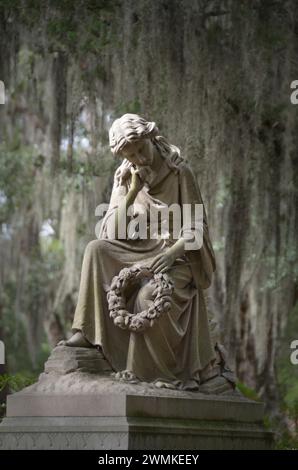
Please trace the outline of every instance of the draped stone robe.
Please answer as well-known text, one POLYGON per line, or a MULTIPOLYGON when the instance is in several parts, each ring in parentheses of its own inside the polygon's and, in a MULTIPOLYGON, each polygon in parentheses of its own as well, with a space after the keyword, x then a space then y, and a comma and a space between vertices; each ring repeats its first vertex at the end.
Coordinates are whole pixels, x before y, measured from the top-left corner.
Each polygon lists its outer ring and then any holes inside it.
MULTIPOLYGON (((126 195, 131 182, 118 186, 115 179, 108 210, 102 222, 99 239, 90 242, 86 248, 83 261, 78 301, 72 326, 73 331, 80 330, 93 345, 100 345, 107 360, 115 371, 129 370, 134 373, 139 380, 153 382, 160 380, 181 388, 200 382, 201 371, 215 360, 215 353, 210 336, 206 306, 203 295, 203 289, 209 287, 215 267, 215 259, 209 235, 205 210, 204 208, 203 245, 199 250, 187 250, 167 272, 174 284, 173 302, 170 310, 160 316, 153 326, 141 333, 121 329, 115 325, 109 315, 106 291, 112 279, 124 267, 129 267, 135 264, 149 266, 155 256, 164 251, 175 242, 171 232, 169 238, 143 239, 108 239, 108 224, 118 205, 126 195)), ((146 185, 140 190, 134 204, 146 211, 150 205, 155 207, 161 204, 203 204, 198 184, 188 163, 184 159, 178 166, 178 170, 171 169, 165 158, 156 178, 150 188, 146 185)), ((145 299, 137 290, 127 302, 128 310, 136 312, 143 310, 150 301, 150 297, 145 299)), ((195 230, 194 210, 192 213, 192 220, 188 228, 195 230)))

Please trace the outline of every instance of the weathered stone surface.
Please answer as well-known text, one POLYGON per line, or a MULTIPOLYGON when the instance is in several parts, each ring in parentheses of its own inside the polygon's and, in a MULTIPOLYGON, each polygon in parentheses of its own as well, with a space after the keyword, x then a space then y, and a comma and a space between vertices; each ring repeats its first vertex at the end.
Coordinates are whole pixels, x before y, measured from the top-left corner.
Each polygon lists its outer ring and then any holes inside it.
POLYGON ((65 346, 57 346, 52 352, 48 360, 45 364, 45 373, 55 372, 58 374, 66 374, 77 370, 89 372, 111 371, 111 368, 101 352, 94 348, 76 348, 65 346))
MULTIPOLYGON (((107 361, 101 352, 94 348, 85 348, 77 347, 59 346, 54 349, 45 365, 45 369, 44 373, 40 375, 39 381, 31 387, 32 391, 74 393, 83 391, 87 393, 104 393, 111 390, 129 392, 133 393, 154 395, 158 394, 156 389, 161 390, 156 384, 139 381, 138 382, 115 379, 116 374, 112 369, 107 361), (54 378, 52 374, 56 374, 58 376, 54 378)), ((206 394, 226 394, 234 396, 240 396, 239 392, 235 391, 228 381, 221 377, 218 377, 205 383, 200 386, 200 392, 206 394)), ((173 396, 181 396, 181 390, 172 390, 173 396)))
POLYGON ((38 382, 17 393, 10 395, 7 401, 7 415, 0 427, 0 448, 5 449, 181 449, 269 449, 272 442, 272 434, 262 428, 263 405, 245 398, 230 388, 219 395, 209 394, 215 389, 225 386, 220 377, 208 387, 208 382, 204 384, 207 394, 197 392, 157 388, 153 384, 142 382, 135 384, 117 380, 100 352, 95 349, 62 347, 56 347, 46 364, 44 373, 40 375, 38 382))
POLYGON ((216 449, 270 449, 272 444, 272 434, 263 429, 260 423, 229 422, 224 420, 165 419, 160 418, 134 417, 106 417, 38 417, 6 418, 0 428, 0 449, 90 449, 103 450, 116 449, 123 450, 128 449, 193 450, 216 449))
POLYGON ((193 392, 183 393, 179 396, 173 396, 172 391, 165 391, 161 394, 150 395, 146 393, 140 394, 125 391, 121 392, 107 379, 106 384, 110 383, 110 389, 96 393, 93 388, 88 394, 86 391, 73 393, 53 392, 47 392, 27 390, 9 396, 7 402, 7 417, 28 416, 101 416, 103 411, 105 416, 141 416, 163 418, 213 420, 221 420, 251 422, 261 422, 263 415, 263 405, 249 400, 230 397, 208 396, 193 392))

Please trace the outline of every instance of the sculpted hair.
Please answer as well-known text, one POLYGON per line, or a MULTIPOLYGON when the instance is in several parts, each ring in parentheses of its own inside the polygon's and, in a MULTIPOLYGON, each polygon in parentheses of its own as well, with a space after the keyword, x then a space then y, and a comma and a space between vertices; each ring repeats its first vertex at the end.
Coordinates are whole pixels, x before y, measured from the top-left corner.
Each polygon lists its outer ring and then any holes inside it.
POLYGON ((178 172, 179 168, 174 162, 174 157, 178 156, 182 159, 179 148, 172 144, 170 144, 166 138, 160 135, 160 132, 155 122, 151 122, 136 114, 127 113, 114 121, 109 131, 109 142, 112 153, 116 156, 121 156, 121 151, 127 143, 130 143, 142 138, 150 138, 162 157, 165 159, 168 165, 173 171, 178 172))

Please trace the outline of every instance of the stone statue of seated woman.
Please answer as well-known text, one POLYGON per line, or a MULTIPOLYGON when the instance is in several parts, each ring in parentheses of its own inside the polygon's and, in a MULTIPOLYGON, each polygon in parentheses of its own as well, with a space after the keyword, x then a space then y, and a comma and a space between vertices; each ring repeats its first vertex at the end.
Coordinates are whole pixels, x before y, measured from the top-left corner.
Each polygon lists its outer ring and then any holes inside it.
MULTIPOLYGON (((74 336, 60 343, 72 347, 97 347, 109 363, 117 378, 135 379, 177 388, 198 387, 208 379, 223 377, 228 370, 222 348, 212 340, 203 290, 210 286, 215 268, 215 258, 209 234, 206 214, 197 181, 189 165, 182 157, 179 149, 161 136, 157 125, 135 114, 125 114, 113 122, 109 132, 111 152, 119 159, 120 164, 116 171, 108 210, 103 219, 97 239, 87 244, 83 260, 78 300, 72 327, 74 336), (150 231, 150 219, 146 227, 146 237, 138 237, 138 217, 150 215, 173 205, 181 209, 182 227, 177 238, 172 217, 164 231, 164 220, 159 220, 154 237, 150 231), (182 209, 187 205, 193 209, 197 205, 202 207, 203 220, 200 225, 194 209, 186 220, 182 209), (122 285, 147 272, 141 283, 131 284, 130 294, 121 292, 122 285), (119 237, 119 226, 122 231, 124 223, 125 237, 119 237), (132 208, 129 217, 127 208, 132 208)), ((230 374, 226 373, 228 382, 233 382, 230 374)))

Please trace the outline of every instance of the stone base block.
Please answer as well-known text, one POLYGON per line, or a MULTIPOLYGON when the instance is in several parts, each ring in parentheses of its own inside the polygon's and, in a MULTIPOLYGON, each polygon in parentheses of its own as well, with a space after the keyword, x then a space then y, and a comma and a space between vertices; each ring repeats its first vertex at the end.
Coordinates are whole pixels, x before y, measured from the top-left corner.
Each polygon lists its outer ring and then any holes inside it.
POLYGON ((272 433, 264 430, 262 423, 263 411, 262 403, 211 396, 186 397, 125 395, 79 395, 75 396, 55 395, 27 395, 13 394, 8 401, 8 415, 0 426, 0 449, 106 449, 181 449, 193 450, 212 449, 270 449, 272 442, 272 433))
POLYGON ((158 388, 147 382, 129 383, 116 379, 102 354, 95 349, 81 348, 57 347, 53 351, 45 366, 45 371, 36 383, 19 392, 8 396, 7 403, 7 416, 0 426, 0 449, 84 449, 105 450, 114 449, 157 450, 244 449, 269 449, 273 441, 271 432, 265 430, 263 426, 263 405, 245 398, 225 384, 217 380, 203 384, 200 390, 205 392, 173 390, 165 388, 158 388))

